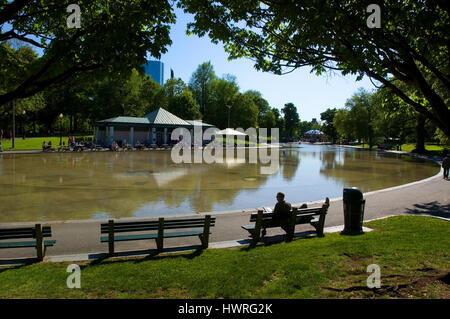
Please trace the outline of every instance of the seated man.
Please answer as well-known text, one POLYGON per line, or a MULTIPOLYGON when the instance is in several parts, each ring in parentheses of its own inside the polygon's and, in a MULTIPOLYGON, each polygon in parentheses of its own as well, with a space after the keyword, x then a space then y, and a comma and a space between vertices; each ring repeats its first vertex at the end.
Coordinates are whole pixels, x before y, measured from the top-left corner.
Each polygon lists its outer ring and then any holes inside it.
MULTIPOLYGON (((278 224, 279 224, 282 229, 287 233, 288 233, 289 229, 288 230, 289 224, 289 220, 291 209, 291 204, 289 203, 284 200, 285 195, 283 193, 279 192, 276 197, 277 198, 277 202, 274 209, 273 213, 274 213, 272 221, 278 224)), ((263 238, 266 234, 266 229, 263 224, 262 236, 263 238)))

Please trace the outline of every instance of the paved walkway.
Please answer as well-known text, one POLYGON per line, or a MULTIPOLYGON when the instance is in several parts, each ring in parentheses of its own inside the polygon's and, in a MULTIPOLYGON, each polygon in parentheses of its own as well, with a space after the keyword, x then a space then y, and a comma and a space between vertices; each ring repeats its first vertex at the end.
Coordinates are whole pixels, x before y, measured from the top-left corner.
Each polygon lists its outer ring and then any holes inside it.
MULTIPOLYGON (((426 214, 447 219, 450 218, 450 181, 442 180, 442 171, 438 175, 413 183, 363 194, 366 201, 364 220, 369 220, 392 215, 409 214, 417 215, 426 214)), ((54 261, 63 260, 80 260, 80 255, 90 259, 98 257, 107 252, 108 248, 107 243, 100 243, 100 223, 106 220, 87 220, 85 221, 67 221, 45 223, 52 226, 53 237, 57 242, 55 246, 47 249, 46 260, 54 261)), ((210 243, 213 248, 234 246, 248 243, 248 233, 240 227, 249 223, 249 214, 255 210, 213 213, 216 218, 216 226, 211 229, 210 243)), ((342 198, 336 198, 331 200, 324 227, 340 226, 344 223, 342 198)), ((8 262, 12 259, 16 259, 35 256, 35 249, 21 248, 23 249, 0 249, 0 265, 8 262)), ((116 251, 139 251, 151 249, 157 249, 154 240, 150 241, 120 242, 116 243, 116 251)), ((168 251, 177 247, 188 247, 192 245, 200 245, 198 237, 166 239, 164 244, 168 251)), ((268 240, 282 234, 282 229, 268 229, 267 236, 268 240)), ((296 233, 312 230, 312 226, 306 225, 296 226, 296 233)), ((0 226, 8 226, 31 225, 35 223, 7 223, 0 226)), ((308 207, 320 206, 323 201, 308 203, 308 207)))

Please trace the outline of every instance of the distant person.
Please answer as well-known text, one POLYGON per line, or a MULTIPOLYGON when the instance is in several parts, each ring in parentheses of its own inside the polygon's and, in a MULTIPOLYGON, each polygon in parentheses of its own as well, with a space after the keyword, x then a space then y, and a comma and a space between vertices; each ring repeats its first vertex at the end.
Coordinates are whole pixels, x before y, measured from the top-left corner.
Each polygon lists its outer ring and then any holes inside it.
POLYGON ((47 150, 46 149, 46 145, 45 141, 43 141, 42 148, 43 151, 47 150))
POLYGON ((3 152, 3 147, 2 149, 1 140, 0 142, 0 152, 3 152))
MULTIPOLYGON (((278 224, 279 224, 282 229, 287 233, 289 232, 289 221, 291 209, 292 208, 290 203, 289 203, 284 200, 285 196, 283 192, 278 192, 276 196, 277 202, 274 209, 273 221, 278 224)), ((266 229, 263 225, 262 236, 263 238, 266 234, 266 229)))
POLYGON ((442 166, 444 170, 443 174, 443 178, 448 180, 449 176, 450 164, 450 156, 448 153, 444 159, 443 158, 442 166))

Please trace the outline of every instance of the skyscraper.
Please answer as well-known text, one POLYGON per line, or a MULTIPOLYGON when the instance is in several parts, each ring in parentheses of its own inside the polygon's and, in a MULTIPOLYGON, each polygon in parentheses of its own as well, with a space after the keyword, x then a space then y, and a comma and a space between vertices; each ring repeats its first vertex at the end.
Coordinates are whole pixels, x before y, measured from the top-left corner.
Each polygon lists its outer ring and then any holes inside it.
POLYGON ((161 86, 164 85, 164 65, 165 64, 160 61, 147 61, 147 63, 143 65, 145 69, 145 74, 150 76, 153 80, 161 85, 161 86))

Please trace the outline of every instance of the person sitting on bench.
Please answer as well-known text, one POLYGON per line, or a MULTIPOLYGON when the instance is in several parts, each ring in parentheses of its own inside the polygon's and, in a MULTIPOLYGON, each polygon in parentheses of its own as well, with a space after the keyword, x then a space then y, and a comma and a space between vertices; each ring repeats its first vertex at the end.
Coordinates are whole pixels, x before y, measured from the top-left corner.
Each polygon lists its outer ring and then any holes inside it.
MULTIPOLYGON (((287 202, 284 200, 285 196, 283 192, 278 192, 276 198, 277 198, 277 202, 274 209, 273 221, 278 224, 279 224, 282 229, 288 234, 289 220, 291 209, 291 204, 287 202)), ((263 224, 262 236, 263 238, 266 234, 266 229, 263 224)))

